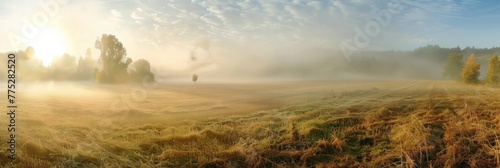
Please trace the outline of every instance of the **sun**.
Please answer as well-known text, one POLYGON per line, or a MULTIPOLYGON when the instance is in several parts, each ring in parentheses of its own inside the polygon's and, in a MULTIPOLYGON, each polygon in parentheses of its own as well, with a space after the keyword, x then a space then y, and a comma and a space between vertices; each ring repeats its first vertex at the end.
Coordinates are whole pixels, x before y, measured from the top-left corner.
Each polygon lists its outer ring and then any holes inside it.
POLYGON ((64 36, 59 32, 55 30, 51 29, 45 29, 47 30, 40 31, 38 35, 32 44, 33 49, 34 48, 35 52, 35 56, 36 58, 41 60, 44 66, 46 67, 50 66, 53 59, 62 55, 66 52, 66 44, 64 38, 64 36))

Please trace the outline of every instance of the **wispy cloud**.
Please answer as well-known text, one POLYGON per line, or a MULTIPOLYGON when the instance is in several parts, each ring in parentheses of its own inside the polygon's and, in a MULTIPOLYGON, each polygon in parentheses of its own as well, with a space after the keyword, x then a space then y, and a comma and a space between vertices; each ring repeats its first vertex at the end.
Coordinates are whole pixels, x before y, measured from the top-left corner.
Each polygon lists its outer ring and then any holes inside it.
POLYGON ((116 17, 121 18, 122 16, 122 14, 118 11, 114 9, 110 11, 113 16, 116 17))

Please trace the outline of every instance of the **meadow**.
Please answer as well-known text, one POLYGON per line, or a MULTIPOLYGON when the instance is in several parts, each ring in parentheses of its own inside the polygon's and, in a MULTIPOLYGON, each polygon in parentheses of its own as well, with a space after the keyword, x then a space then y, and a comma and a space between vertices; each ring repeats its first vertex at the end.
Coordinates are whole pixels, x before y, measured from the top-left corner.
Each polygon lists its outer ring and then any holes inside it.
MULTIPOLYGON (((500 88, 483 85, 468 85, 451 81, 397 80, 363 81, 278 82, 254 83, 170 83, 143 90, 140 101, 131 101, 124 103, 127 110, 112 110, 113 102, 127 97, 138 85, 100 85, 88 83, 46 83, 21 85, 18 90, 17 137, 17 159, 12 162, 8 159, 6 150, 0 150, 0 167, 7 167, 497 167, 500 163, 500 88)), ((7 115, 1 115, 0 120, 0 142, 7 142, 7 115)), ((8 149, 7 143, 0 143, 0 149, 8 149)))

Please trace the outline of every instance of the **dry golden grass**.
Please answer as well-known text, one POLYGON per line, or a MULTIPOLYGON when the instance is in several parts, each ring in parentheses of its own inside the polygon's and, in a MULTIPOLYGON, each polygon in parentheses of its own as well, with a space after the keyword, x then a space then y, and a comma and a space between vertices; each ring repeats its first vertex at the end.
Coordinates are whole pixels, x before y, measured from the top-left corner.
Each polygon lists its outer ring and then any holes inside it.
MULTIPOLYGON (((190 85, 170 84, 147 90, 147 99, 130 102, 129 112, 111 111, 110 106, 113 100, 122 98, 135 86, 125 85, 114 86, 83 84, 45 84, 26 86, 19 91, 18 136, 18 159, 11 163, 6 158, 6 150, 0 151, 0 167, 7 167, 361 167, 497 167, 500 163, 500 88, 468 85, 444 81, 344 81, 340 82, 311 82, 256 84, 214 84, 190 85)), ((6 129, 0 129, 0 141, 7 141, 6 129)), ((6 120, 2 119, 0 125, 6 127, 6 120)), ((1 143, 0 148, 7 148, 6 143, 1 143)))

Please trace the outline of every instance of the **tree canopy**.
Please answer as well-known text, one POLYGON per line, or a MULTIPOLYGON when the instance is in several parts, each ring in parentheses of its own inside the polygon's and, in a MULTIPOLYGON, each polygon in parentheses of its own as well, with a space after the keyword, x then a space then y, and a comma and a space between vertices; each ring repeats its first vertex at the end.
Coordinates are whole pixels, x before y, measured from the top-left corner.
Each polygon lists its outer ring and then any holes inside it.
POLYGON ((497 84, 499 79, 500 71, 500 64, 499 59, 497 55, 493 55, 490 59, 489 61, 488 68, 486 76, 486 82, 490 84, 497 84))
POLYGON ((127 70, 128 66, 132 63, 132 59, 127 58, 127 54, 126 50, 121 42, 113 35, 103 34, 100 39, 96 40, 95 44, 95 48, 101 51, 99 60, 102 65, 102 69, 98 72, 97 81, 103 83, 113 83, 126 82, 128 77, 127 76, 127 70))
POLYGON ((132 82, 146 82, 150 83, 155 81, 155 76, 153 72, 151 72, 151 67, 149 61, 148 61, 144 59, 140 59, 138 60, 133 62, 130 68, 129 69, 130 74, 130 78, 132 82))

